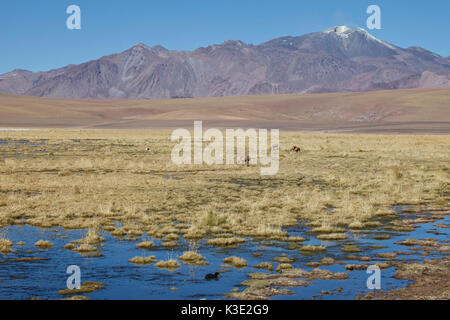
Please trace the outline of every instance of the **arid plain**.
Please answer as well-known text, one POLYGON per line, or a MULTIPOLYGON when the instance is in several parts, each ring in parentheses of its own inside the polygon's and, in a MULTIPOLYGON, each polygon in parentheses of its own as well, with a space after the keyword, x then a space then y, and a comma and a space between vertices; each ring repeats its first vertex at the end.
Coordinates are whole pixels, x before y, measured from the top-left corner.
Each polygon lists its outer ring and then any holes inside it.
POLYGON ((210 98, 154 100, 77 100, 42 98, 6 95, 0 93, 0 127, 63 128, 81 128, 162 129, 184 127, 191 127, 194 120, 202 120, 210 127, 226 128, 231 127, 279 128, 286 131, 322 131, 345 132, 446 134, 450 133, 450 88, 417 89, 382 91, 359 93, 343 93, 257 96, 210 98))

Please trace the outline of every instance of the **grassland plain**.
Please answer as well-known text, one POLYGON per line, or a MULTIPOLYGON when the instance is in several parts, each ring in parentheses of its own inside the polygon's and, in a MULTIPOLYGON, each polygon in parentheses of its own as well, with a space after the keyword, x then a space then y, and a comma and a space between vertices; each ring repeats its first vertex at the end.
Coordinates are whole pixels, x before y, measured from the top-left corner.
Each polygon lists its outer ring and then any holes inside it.
MULTIPOLYGON (((345 239, 345 232, 371 229, 379 225, 379 219, 392 218, 392 230, 406 230, 412 226, 395 220, 396 212, 391 207, 398 204, 426 206, 438 214, 448 210, 450 189, 450 136, 445 136, 284 133, 280 134, 280 168, 277 176, 261 177, 258 166, 222 165, 177 166, 171 163, 170 156, 175 143, 170 141, 171 131, 131 130, 56 130, 12 131, 0 132, 0 228, 10 225, 26 224, 41 228, 59 226, 69 229, 89 229, 86 237, 68 243, 64 248, 93 256, 99 255, 99 248, 104 240, 100 232, 109 232, 116 238, 139 242, 147 237, 163 240, 162 245, 168 248, 178 246, 180 237, 192 242, 207 239, 210 246, 233 247, 249 238, 287 241, 304 251, 327 250, 321 247, 301 246, 303 238, 291 236, 284 228, 298 224, 299 220, 307 221, 313 232, 325 239, 345 239), (289 151, 294 144, 301 147, 301 153, 289 151)), ((7 254, 14 245, 2 234, 0 242, 0 251, 7 254)), ((177 257, 171 263, 170 268, 178 267, 177 257)))

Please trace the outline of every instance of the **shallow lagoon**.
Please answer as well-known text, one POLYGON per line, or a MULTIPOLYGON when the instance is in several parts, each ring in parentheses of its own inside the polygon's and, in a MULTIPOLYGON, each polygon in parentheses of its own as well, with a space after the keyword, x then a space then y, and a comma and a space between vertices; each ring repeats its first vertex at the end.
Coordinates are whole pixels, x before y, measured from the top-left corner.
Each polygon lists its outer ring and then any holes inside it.
MULTIPOLYGON (((181 239, 181 246, 170 249, 159 246, 160 240, 147 238, 155 243, 155 248, 151 250, 138 249, 134 246, 146 237, 134 241, 118 240, 105 231, 102 235, 106 240, 100 250, 102 257, 86 257, 62 247, 70 241, 81 238, 86 234, 87 230, 65 230, 61 228, 41 229, 28 226, 9 226, 1 230, 2 235, 14 242, 13 253, 0 257, 0 299, 29 299, 35 297, 46 299, 59 299, 65 297, 58 294, 59 290, 66 289, 66 268, 70 265, 78 265, 81 269, 81 281, 97 281, 105 284, 105 288, 85 295, 92 299, 225 299, 224 294, 229 293, 236 287, 241 291, 246 288, 240 282, 249 279, 248 273, 265 272, 250 266, 266 261, 278 264, 271 260, 283 254, 296 259, 292 264, 294 268, 313 270, 305 265, 329 256, 342 263, 319 267, 334 272, 346 272, 345 267, 347 263, 362 263, 357 260, 349 260, 346 256, 350 255, 369 256, 373 260, 367 264, 386 261, 386 259, 375 257, 377 253, 401 251, 409 251, 414 254, 408 255, 399 255, 395 260, 400 258, 409 261, 436 258, 448 253, 431 251, 427 257, 423 257, 420 251, 410 251, 410 248, 394 243, 410 238, 422 240, 432 238, 444 243, 449 240, 449 229, 435 227, 438 223, 450 224, 450 217, 435 222, 420 224, 412 233, 384 231, 384 225, 371 230, 354 233, 349 231, 347 241, 320 241, 315 238, 316 234, 310 233, 309 228, 301 224, 293 228, 285 229, 293 236, 301 236, 307 239, 302 245, 323 245, 328 249, 325 253, 305 255, 296 250, 288 249, 289 243, 263 240, 259 241, 250 240, 234 249, 215 248, 207 245, 205 240, 199 242, 198 252, 210 263, 206 266, 188 266, 180 262, 181 267, 173 271, 155 268, 153 264, 142 266, 131 264, 128 260, 135 256, 156 256, 156 260, 176 259, 185 251, 189 250, 189 244, 181 239), (223 259, 232 255, 244 258, 249 266, 241 269, 231 268, 222 268, 223 259), (48 250, 38 250, 33 244, 41 239, 50 241, 55 245, 48 250), (342 245, 351 243, 363 250, 359 254, 341 252, 342 245), (205 281, 204 275, 219 270, 229 270, 221 275, 218 281, 205 281), (10 261, 16 258, 43 258, 47 260, 22 262, 10 261), (373 236, 389 234, 392 238, 384 240, 374 240, 373 236), (252 256, 256 251, 263 254, 258 257, 252 256), (26 242, 24 246, 17 246, 18 241, 26 242), (375 249, 370 247, 374 245, 386 247, 375 249)), ((271 297, 273 299, 355 299, 359 294, 368 292, 366 285, 368 275, 364 269, 348 272, 349 278, 345 280, 316 280, 309 282, 307 287, 287 288, 295 294, 271 297), (322 290, 329 291, 334 294, 320 296, 322 290), (343 288, 340 292, 333 290, 343 288)), ((392 278, 396 270, 392 267, 381 271, 381 284, 383 292, 407 286, 408 281, 392 278)), ((416 214, 401 214, 401 218, 408 219, 416 214)))

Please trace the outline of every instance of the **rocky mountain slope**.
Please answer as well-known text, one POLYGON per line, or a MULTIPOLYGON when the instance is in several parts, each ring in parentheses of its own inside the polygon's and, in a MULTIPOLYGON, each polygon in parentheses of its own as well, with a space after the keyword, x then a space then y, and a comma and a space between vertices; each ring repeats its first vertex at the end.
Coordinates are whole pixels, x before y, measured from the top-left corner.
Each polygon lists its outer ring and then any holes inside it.
POLYGON ((228 41, 192 51, 170 51, 160 46, 150 47, 143 44, 138 44, 119 54, 114 54, 78 65, 72 65, 46 72, 35 73, 24 70, 16 70, 0 76, 0 92, 4 93, 45 97, 72 98, 118 98, 141 99, 232 96, 271 94, 365 91, 392 89, 450 87, 450 60, 419 47, 401 48, 376 38, 362 28, 356 30, 341 26, 327 30, 296 37, 283 37, 257 45, 246 44, 240 41, 228 41))

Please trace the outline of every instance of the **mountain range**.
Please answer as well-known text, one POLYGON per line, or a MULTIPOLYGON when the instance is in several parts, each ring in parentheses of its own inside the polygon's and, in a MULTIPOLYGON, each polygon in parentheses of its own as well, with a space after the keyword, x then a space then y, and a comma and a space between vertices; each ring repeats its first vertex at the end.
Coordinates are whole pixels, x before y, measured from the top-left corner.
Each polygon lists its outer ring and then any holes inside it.
POLYGON ((352 92, 394 89, 450 87, 450 57, 444 57, 419 47, 401 48, 373 36, 364 29, 351 29, 342 25, 327 30, 295 37, 291 36, 278 38, 256 45, 233 40, 190 51, 170 51, 161 46, 150 47, 140 43, 121 53, 110 55, 78 65, 71 65, 46 72, 32 72, 24 70, 15 70, 0 76, 0 93, 45 97, 87 99, 108 99, 113 98, 132 99, 179 98, 234 96, 274 94, 341 92, 352 92))

